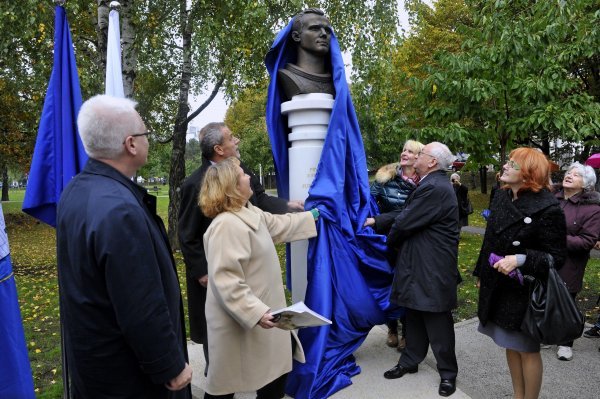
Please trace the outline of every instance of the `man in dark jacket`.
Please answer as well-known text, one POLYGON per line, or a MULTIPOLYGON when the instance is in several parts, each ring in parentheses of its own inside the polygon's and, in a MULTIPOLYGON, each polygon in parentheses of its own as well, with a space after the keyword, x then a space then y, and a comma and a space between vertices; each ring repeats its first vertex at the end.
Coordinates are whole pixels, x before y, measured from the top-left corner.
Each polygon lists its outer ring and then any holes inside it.
MULTIPOLYGON (((198 194, 205 172, 212 163, 217 163, 230 157, 239 157, 238 145, 239 141, 224 123, 212 122, 202 128, 198 135, 202 153, 202 165, 185 180, 181 188, 181 201, 179 209, 178 237, 186 268, 186 276, 191 340, 197 343, 203 344, 205 359, 208 366, 208 355, 206 335, 206 320, 204 308, 206 297, 208 278, 208 271, 206 257, 204 252, 203 237, 212 220, 203 215, 198 205, 198 194)), ((303 203, 299 201, 290 201, 267 195, 259 180, 248 168, 241 164, 242 170, 251 177, 251 186, 253 194, 249 202, 265 211, 276 214, 281 214, 291 211, 303 211, 303 203)))
POLYGON ((90 158, 83 171, 71 181, 62 194, 57 211, 57 245, 61 314, 73 398, 192 398, 189 386, 193 372, 187 362, 185 330, 181 296, 174 262, 163 223, 156 213, 156 199, 131 181, 132 177, 147 161, 149 133, 131 100, 97 95, 84 103, 78 117, 78 128, 86 151, 90 158))
POLYGON ((456 195, 444 171, 455 158, 446 146, 436 141, 425 146, 415 162, 415 168, 421 178, 418 186, 408 199, 404 209, 396 218, 388 236, 388 245, 398 248, 394 280, 391 295, 391 301, 406 308, 407 334, 410 338, 396 366, 384 373, 384 377, 390 379, 399 378, 408 373, 416 373, 420 362, 424 360, 430 344, 437 361, 437 367, 441 378, 438 393, 444 397, 455 393, 458 367, 455 352, 454 322, 451 311, 457 304, 457 283, 461 281, 457 265, 459 235, 458 210, 456 195))

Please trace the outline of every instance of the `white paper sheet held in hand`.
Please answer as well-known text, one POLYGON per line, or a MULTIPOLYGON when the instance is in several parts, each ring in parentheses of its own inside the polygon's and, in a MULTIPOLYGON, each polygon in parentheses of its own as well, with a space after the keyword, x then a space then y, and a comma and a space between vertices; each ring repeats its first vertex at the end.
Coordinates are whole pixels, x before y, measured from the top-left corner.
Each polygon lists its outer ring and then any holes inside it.
POLYGON ((330 320, 315 312, 306 306, 302 300, 288 307, 271 312, 274 317, 272 321, 277 323, 277 327, 282 329, 289 330, 305 327, 310 327, 326 325, 332 323, 330 320))

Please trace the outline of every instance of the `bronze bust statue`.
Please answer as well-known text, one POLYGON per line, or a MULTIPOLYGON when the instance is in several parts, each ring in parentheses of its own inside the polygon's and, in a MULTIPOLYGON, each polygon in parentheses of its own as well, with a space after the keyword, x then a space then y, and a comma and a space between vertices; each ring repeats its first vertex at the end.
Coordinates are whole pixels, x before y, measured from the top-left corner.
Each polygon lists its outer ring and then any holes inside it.
POLYGON ((284 92, 285 101, 291 99, 294 95, 310 93, 326 93, 335 96, 335 91, 331 74, 327 69, 327 63, 332 31, 330 23, 321 10, 313 8, 309 8, 297 14, 294 18, 291 35, 292 39, 297 44, 297 59, 296 64, 288 63, 285 68, 278 71, 278 80, 284 92))

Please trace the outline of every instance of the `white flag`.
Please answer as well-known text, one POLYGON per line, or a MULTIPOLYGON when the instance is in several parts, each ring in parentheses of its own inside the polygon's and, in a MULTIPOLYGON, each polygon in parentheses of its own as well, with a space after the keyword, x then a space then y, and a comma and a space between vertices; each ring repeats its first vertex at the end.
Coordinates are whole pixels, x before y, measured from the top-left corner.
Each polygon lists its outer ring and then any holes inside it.
POLYGON ((121 58, 119 14, 117 10, 111 10, 109 14, 108 39, 107 48, 106 83, 106 87, 105 94, 116 97, 124 98, 123 82, 122 77, 121 58))

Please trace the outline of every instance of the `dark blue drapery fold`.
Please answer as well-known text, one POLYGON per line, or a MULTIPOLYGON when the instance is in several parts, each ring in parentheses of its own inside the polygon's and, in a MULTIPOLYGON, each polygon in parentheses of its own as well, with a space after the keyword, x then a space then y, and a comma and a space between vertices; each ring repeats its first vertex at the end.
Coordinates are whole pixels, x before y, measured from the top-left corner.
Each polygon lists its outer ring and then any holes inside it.
POLYGON ((35 399, 34 386, 19 306, 18 295, 9 252, 8 238, 5 232, 5 226, 2 206, 0 203, 0 360, 0 398, 35 399))
POLYGON ((82 101, 78 77, 70 31, 64 8, 56 5, 55 12, 54 60, 53 67, 44 103, 22 209, 26 213, 54 227, 56 223, 56 207, 63 189, 73 177, 82 170, 88 158, 85 152, 77 131, 76 120, 82 101))
MULTIPOLYGON (((306 353, 306 364, 295 362, 293 370, 288 379, 287 393, 296 398, 325 398, 351 384, 351 377, 361 372, 352 354, 362 343, 373 326, 384 322, 390 305, 388 301, 392 271, 385 257, 385 237, 374 234, 370 228, 361 228, 366 217, 375 214, 377 209, 370 195, 365 153, 359 127, 346 80, 343 61, 336 37, 332 34, 330 52, 331 69, 336 95, 329 126, 317 172, 306 202, 306 209, 319 208, 318 237, 310 240, 308 254, 308 283, 305 301, 308 306, 332 320, 332 326, 302 329, 299 334, 306 353)), ((287 198, 289 194, 288 152, 287 127, 280 111, 281 97, 277 81, 277 71, 296 59, 296 50, 290 36, 292 22, 278 35, 265 61, 271 78, 267 103, 267 125, 275 162, 278 194, 287 198)))

